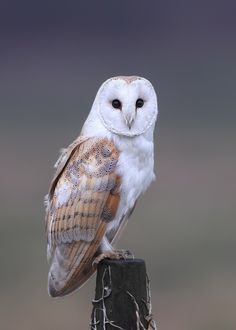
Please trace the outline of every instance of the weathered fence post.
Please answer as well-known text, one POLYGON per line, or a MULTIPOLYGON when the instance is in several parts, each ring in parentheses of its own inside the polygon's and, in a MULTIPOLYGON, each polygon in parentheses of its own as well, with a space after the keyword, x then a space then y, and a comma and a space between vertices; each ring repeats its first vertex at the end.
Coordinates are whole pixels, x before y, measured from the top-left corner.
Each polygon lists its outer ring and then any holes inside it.
POLYGON ((151 302, 149 282, 146 272, 145 262, 139 259, 113 260, 105 259, 98 264, 96 286, 95 298, 93 301, 93 309, 91 317, 91 330, 112 330, 116 329, 129 330, 149 330, 156 329, 156 325, 151 313, 151 302))

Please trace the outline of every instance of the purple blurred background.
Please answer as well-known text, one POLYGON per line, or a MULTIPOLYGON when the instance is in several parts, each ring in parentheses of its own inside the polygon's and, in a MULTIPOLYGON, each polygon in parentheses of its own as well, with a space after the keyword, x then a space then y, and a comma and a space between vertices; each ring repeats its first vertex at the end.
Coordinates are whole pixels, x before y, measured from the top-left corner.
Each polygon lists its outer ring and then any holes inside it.
POLYGON ((236 1, 189 1, 185 0, 145 1, 59 1, 0 1, 0 69, 1 151, 1 239, 0 326, 2 330, 49 329, 88 329, 92 300, 94 293, 94 278, 75 294, 62 299, 49 298, 46 291, 47 271, 43 200, 53 173, 52 167, 58 156, 59 148, 66 146, 77 136, 88 113, 98 88, 103 81, 111 76, 136 74, 149 78, 157 90, 160 114, 156 131, 156 164, 157 180, 138 204, 129 224, 118 246, 135 252, 136 257, 145 258, 152 286, 153 312, 161 330, 235 330, 236 322, 235 205, 236 186, 235 179, 236 156, 235 151, 236 134, 235 130, 236 24, 236 1))

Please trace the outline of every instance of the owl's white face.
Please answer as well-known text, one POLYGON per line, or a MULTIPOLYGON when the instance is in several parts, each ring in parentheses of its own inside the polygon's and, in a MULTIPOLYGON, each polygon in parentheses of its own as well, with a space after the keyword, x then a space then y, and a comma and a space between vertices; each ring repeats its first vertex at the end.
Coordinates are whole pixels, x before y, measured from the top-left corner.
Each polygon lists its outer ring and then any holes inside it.
POLYGON ((126 77, 115 77, 108 80, 102 85, 97 94, 95 101, 97 111, 104 126, 110 131, 117 134, 127 136, 136 136, 145 133, 149 128, 154 126, 158 111, 156 93, 151 83, 147 80, 143 78, 134 76, 128 76, 126 77))

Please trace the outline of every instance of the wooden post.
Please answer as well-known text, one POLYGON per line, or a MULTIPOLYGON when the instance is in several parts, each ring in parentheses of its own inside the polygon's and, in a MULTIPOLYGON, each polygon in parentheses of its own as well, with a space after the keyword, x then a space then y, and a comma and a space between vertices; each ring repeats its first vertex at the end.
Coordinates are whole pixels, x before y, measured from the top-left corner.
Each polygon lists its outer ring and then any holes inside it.
POLYGON ((95 298, 93 302, 93 309, 91 317, 91 330, 112 330, 116 329, 129 330, 156 330, 156 325, 152 317, 151 310, 151 302, 149 285, 149 281, 147 277, 145 263, 143 260, 139 259, 113 260, 105 259, 98 264, 96 286, 95 298))

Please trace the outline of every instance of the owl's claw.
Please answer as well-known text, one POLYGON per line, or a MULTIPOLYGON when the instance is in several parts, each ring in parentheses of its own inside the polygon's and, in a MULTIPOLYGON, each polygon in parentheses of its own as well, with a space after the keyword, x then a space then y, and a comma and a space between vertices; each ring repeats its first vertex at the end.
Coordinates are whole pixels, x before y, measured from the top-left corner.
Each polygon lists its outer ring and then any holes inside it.
POLYGON ((112 250, 114 251, 109 251, 102 253, 95 258, 93 262, 93 266, 98 264, 101 261, 106 258, 115 260, 124 259, 134 259, 134 256, 130 251, 126 250, 112 250))

